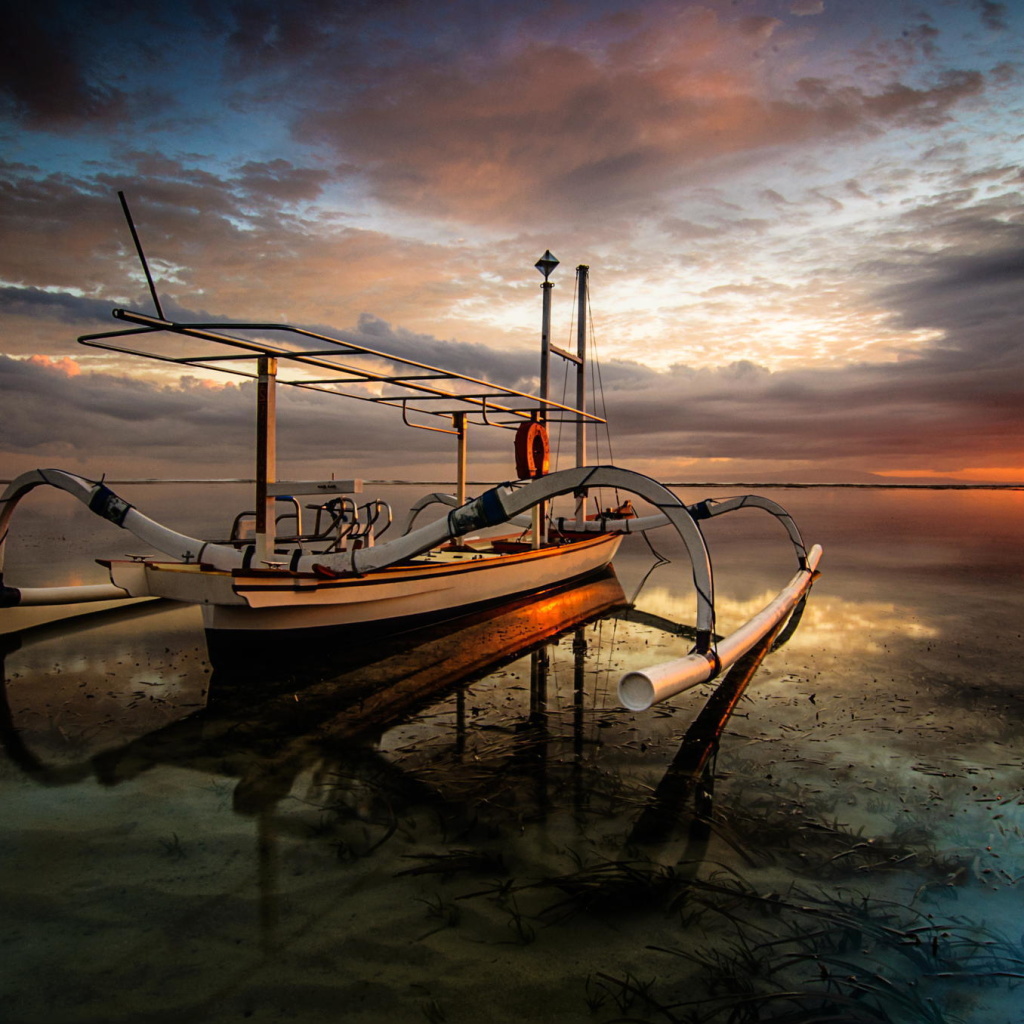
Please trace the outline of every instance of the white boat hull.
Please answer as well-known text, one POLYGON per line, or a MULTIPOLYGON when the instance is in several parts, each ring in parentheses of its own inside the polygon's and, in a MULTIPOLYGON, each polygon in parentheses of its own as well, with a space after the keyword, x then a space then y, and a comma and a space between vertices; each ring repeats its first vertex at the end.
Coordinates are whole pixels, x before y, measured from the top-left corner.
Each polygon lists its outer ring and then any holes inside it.
POLYGON ((378 570, 365 576, 346 575, 335 578, 277 570, 207 570, 193 564, 158 562, 111 562, 111 581, 133 594, 158 596, 202 606, 205 629, 215 631, 290 630, 353 626, 446 617, 473 606, 505 600, 585 577, 608 566, 622 541, 619 535, 607 534, 533 551, 487 556, 472 552, 378 570))

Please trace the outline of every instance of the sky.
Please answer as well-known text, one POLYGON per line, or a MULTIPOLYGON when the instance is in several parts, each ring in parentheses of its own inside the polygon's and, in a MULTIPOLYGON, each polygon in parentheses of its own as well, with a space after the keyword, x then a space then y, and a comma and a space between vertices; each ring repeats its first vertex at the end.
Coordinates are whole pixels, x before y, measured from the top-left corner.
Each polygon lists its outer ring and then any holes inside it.
MULTIPOLYGON (((522 0, 518 3, 393 0, 183 0, 168 6, 125 1, 8 3, 0 56, 0 476, 44 465, 107 476, 251 476, 253 387, 79 346, 78 335, 114 328, 113 306, 154 312, 116 194, 126 192, 166 313, 175 319, 290 322, 533 392, 537 388, 541 279, 533 264, 547 248, 555 252, 553 342, 574 345, 574 267, 590 266, 593 337, 611 440, 591 455, 671 481, 1024 481, 1024 174, 1024 6, 990 0, 522 0)), ((281 473, 450 480, 454 447, 449 437, 407 428, 390 411, 302 392, 281 393, 281 473)), ((515 475, 507 431, 471 431, 471 476, 495 480, 515 475)))

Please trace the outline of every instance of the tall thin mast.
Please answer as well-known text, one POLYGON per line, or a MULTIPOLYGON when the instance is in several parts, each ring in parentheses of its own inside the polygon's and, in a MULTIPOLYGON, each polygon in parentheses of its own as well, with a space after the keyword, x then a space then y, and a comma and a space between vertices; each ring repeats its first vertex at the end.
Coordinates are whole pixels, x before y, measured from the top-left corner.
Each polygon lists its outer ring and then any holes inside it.
POLYGON ((576 437, 576 466, 581 467, 586 465, 586 427, 584 415, 586 408, 586 339, 588 296, 588 282, 589 266, 580 264, 577 268, 578 280, 577 369, 576 407, 578 411, 578 423, 576 437))
MULTIPOLYGON (((547 250, 534 266, 544 275, 544 281, 541 286, 542 290, 541 366, 540 371, 540 398, 545 401, 549 398, 550 378, 549 372, 551 343, 551 291, 554 286, 549 280, 550 275, 560 262, 547 250)), ((542 405, 540 411, 541 423, 546 419, 546 407, 542 405)))
MULTIPOLYGON (((550 382, 551 322, 551 301, 553 285, 549 280, 550 275, 560 262, 547 250, 534 266, 545 278, 541 286, 542 290, 541 366, 540 371, 540 396, 542 402, 536 415, 540 424, 546 424, 547 408, 545 404, 549 397, 550 382)), ((532 548, 539 549, 542 545, 544 537, 545 503, 541 503, 532 510, 532 548)))

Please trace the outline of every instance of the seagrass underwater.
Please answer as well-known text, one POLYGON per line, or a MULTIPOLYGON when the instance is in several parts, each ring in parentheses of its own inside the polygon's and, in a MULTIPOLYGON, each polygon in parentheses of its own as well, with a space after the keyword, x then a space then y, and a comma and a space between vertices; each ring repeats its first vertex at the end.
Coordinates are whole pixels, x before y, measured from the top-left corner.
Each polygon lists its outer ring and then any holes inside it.
MULTIPOLYGON (((625 537, 613 575, 425 632, 329 648, 315 667, 211 664, 197 608, 158 603, 1 634, 4 678, 0 903, 7 923, 0 994, 9 1020, 27 1024, 187 1020, 411 1021, 814 1020, 841 1012, 851 1021, 1011 1021, 1019 1017, 1024 807, 1020 600, 1024 491, 771 490, 827 553, 797 629, 746 681, 717 742, 705 741, 696 771, 694 726, 722 678, 637 714, 617 705, 616 681, 629 668, 683 656, 692 644, 694 601, 686 553, 677 537, 625 537)), ((103 581, 96 559, 131 554, 130 539, 62 494, 34 500, 6 554, 9 578, 27 586, 103 581)), ((704 523, 714 560, 719 633, 748 620, 792 573, 792 556, 770 518, 741 513, 704 523)), ((188 533, 231 518, 246 490, 222 484, 201 495, 170 484, 117 488, 138 507, 188 533)), ((396 487, 385 495, 398 509, 417 495, 396 487)))

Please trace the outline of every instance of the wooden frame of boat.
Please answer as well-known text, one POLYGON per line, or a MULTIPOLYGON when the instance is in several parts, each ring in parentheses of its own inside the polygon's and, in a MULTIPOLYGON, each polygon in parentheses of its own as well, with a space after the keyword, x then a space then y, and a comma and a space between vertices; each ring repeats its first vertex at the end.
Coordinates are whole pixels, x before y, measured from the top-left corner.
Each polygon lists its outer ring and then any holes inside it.
POLYGON ((200 605, 207 631, 254 636, 253 631, 396 625, 439 618, 586 577, 609 566, 623 535, 672 525, 688 549, 697 599, 695 648, 685 663, 625 677, 619 695, 625 706, 640 709, 722 672, 789 613, 815 577, 821 548, 807 550, 792 517, 774 501, 754 494, 687 505, 656 480, 615 466, 586 466, 586 425, 605 421, 585 408, 588 267, 577 267, 579 304, 577 351, 573 354, 550 344, 550 273, 558 263, 548 251, 536 265, 543 275, 541 387, 539 397, 364 345, 281 323, 179 323, 164 318, 154 289, 158 317, 117 308, 112 315, 132 327, 80 337, 82 345, 256 380, 255 536, 212 541, 189 537, 151 520, 103 484, 62 470, 35 470, 14 479, 0 498, 0 606, 157 596, 200 605), (349 494, 361 492, 361 481, 279 482, 276 476, 276 388, 281 384, 400 409, 405 424, 457 437, 456 495, 430 497, 452 506, 447 516, 394 539, 378 543, 370 524, 359 524, 349 494), (95 512, 171 558, 136 556, 106 562, 112 583, 105 587, 21 589, 3 586, 3 553, 14 508, 25 494, 43 484, 67 491, 95 512), (797 554, 798 573, 769 609, 727 640, 715 643, 713 576, 699 521, 742 508, 759 508, 779 519, 797 554), (576 468, 503 483, 467 501, 467 433, 470 425, 542 428, 552 421, 576 425, 576 468), (582 509, 589 489, 611 487, 638 495, 658 511, 642 518, 611 514, 588 518, 582 509), (548 398, 548 364, 552 352, 576 365, 577 401, 572 407, 548 398), (123 343, 171 335, 210 346, 208 350, 173 356, 166 347, 139 348, 123 343), (326 511, 333 530, 302 534, 299 496, 318 495, 317 519, 326 511), (576 496, 576 516, 546 524, 549 502, 564 494, 576 496), (275 504, 286 495, 294 507, 294 530, 288 535, 276 529, 275 504), (480 534, 508 523, 525 528, 529 542, 480 534), (410 414, 447 420, 445 428, 412 422, 410 414))

